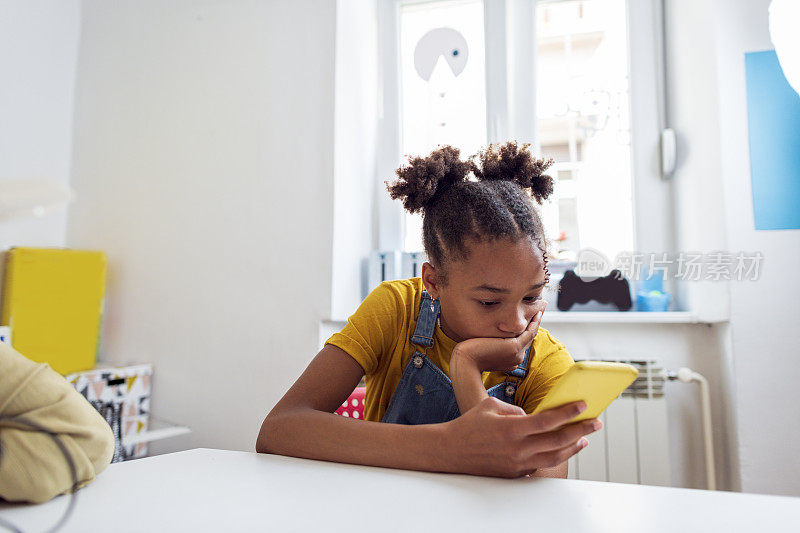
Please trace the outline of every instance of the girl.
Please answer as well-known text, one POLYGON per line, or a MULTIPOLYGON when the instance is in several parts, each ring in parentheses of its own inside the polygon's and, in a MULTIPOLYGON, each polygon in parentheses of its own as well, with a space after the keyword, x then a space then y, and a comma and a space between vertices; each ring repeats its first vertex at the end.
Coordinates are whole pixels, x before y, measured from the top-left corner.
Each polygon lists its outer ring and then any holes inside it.
POLYGON ((368 295, 342 330, 332 336, 310 365, 264 420, 256 444, 257 451, 341 462, 419 470, 515 477, 526 475, 567 477, 566 460, 588 444, 584 436, 600 428, 597 419, 564 425, 586 408, 581 401, 535 415, 528 415, 573 361, 565 347, 538 325, 547 303, 540 298, 549 275, 542 224, 530 196, 540 203, 553 192, 553 180, 542 173, 551 163, 533 158, 525 144, 508 143, 477 154, 478 163, 460 160, 458 149, 446 146, 397 170, 398 179, 387 187, 393 199, 401 199, 407 211, 423 213, 423 242, 429 261, 423 265, 421 278, 383 282, 368 295), (365 421, 330 414, 344 402, 366 373, 365 421))

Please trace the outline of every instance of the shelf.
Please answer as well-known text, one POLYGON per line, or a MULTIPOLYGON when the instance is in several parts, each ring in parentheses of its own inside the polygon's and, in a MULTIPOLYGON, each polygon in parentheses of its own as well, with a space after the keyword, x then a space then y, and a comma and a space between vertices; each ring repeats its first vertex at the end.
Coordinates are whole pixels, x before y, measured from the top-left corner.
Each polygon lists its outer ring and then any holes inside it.
POLYGON ((155 420, 151 416, 148 430, 142 433, 123 439, 123 445, 127 446, 169 438, 191 433, 191 429, 187 427, 183 426, 174 425, 163 421, 155 420))
POLYGON ((635 324, 639 323, 646 324, 693 324, 704 323, 692 312, 616 312, 612 311, 604 312, 569 312, 549 311, 544 314, 542 323, 545 327, 549 324, 574 323, 612 323, 635 324))

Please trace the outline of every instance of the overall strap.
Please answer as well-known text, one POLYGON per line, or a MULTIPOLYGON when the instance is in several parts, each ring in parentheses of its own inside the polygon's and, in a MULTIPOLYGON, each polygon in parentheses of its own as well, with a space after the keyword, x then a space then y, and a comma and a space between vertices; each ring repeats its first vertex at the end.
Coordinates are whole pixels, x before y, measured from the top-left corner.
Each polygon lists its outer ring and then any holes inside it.
POLYGON ((420 306, 415 329, 410 342, 420 346, 429 347, 433 345, 433 338, 440 307, 440 301, 432 299, 427 291, 423 290, 420 306))
MULTIPOLYGON (((526 350, 525 357, 522 363, 515 370, 506 373, 507 377, 505 382, 497 385, 496 387, 499 387, 505 384, 503 391, 506 397, 512 399, 514 398, 518 387, 520 383, 525 377, 527 373, 532 343, 530 344, 526 350), (512 377, 517 379, 509 381, 512 377)), ((513 404, 513 401, 508 402, 513 404)))

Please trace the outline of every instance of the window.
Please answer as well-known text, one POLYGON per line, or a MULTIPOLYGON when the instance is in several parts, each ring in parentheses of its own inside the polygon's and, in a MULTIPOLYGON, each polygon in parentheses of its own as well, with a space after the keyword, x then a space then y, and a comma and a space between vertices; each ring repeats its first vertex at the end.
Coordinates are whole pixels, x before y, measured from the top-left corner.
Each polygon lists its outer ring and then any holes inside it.
MULTIPOLYGON (((617 253, 663 243, 666 227, 653 224, 640 213, 664 211, 640 204, 665 201, 641 197, 655 186, 637 183, 659 177, 652 163, 658 151, 658 65, 639 68, 635 77, 629 72, 656 56, 655 3, 614 0, 541 0, 517 12, 524 3, 499 0, 404 1, 393 0, 394 16, 384 17, 386 34, 397 36, 396 65, 383 64, 384 71, 394 68, 397 73, 397 119, 386 118, 383 128, 397 128, 399 162, 402 155, 426 155, 439 144, 453 144, 467 157, 490 142, 512 139, 532 143, 535 154, 555 160, 550 172, 556 183, 554 195, 541 208, 544 223, 558 258, 572 260, 580 249, 592 247, 613 260, 617 253), (635 242, 642 225, 645 230, 649 243, 635 242)), ((395 216, 380 218, 381 234, 395 232, 405 251, 421 251, 421 216, 405 214, 397 204, 395 216)))
POLYGON ((559 2, 540 2, 536 13, 537 76, 536 93, 538 132, 542 156, 555 160, 550 172, 556 183, 553 200, 542 209, 549 238, 558 243, 559 258, 573 260, 580 249, 586 246, 597 249, 612 260, 620 251, 633 249, 632 163, 630 142, 628 52, 625 0, 576 0, 559 2))
MULTIPOLYGON (((409 155, 426 155, 442 143, 460 148, 463 157, 473 154, 486 144, 487 137, 483 2, 479 0, 402 4, 400 10, 400 32, 402 153, 409 155)), ((422 222, 421 215, 406 215, 403 239, 405 251, 419 251, 423 249, 421 233, 422 222)))

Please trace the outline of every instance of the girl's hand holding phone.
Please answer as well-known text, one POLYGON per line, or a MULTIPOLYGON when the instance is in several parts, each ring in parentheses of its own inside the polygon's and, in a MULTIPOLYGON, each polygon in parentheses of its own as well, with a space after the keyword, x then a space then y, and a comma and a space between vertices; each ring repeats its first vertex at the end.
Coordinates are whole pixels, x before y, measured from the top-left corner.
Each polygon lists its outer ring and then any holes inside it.
POLYGON ((523 362, 526 349, 534 339, 538 331, 543 313, 547 306, 547 302, 543 300, 539 304, 539 309, 525 330, 519 336, 507 338, 476 338, 468 339, 457 344, 453 351, 452 358, 468 359, 473 362, 479 371, 512 371, 523 362))
POLYGON ((587 409, 584 402, 575 402, 534 415, 526 415, 521 408, 488 396, 472 409, 455 419, 444 424, 447 428, 443 438, 447 441, 444 446, 458 463, 458 472, 512 478, 533 474, 537 469, 554 467, 566 461, 589 443, 584 436, 601 428, 601 423, 595 419, 564 425, 587 409))

